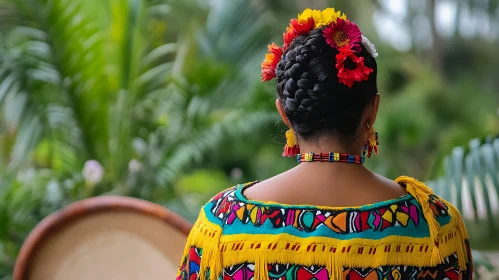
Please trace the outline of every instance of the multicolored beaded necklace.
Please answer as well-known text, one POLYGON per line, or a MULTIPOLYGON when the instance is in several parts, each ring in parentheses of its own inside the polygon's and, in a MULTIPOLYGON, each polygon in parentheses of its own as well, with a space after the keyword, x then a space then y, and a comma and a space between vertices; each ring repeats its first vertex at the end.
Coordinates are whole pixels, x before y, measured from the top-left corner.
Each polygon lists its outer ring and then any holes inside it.
POLYGON ((352 154, 344 153, 332 153, 334 152, 326 153, 316 153, 311 152, 307 153, 297 154, 296 156, 298 163, 305 162, 311 162, 315 161, 326 162, 341 162, 348 163, 363 164, 365 160, 365 156, 361 156, 352 154))

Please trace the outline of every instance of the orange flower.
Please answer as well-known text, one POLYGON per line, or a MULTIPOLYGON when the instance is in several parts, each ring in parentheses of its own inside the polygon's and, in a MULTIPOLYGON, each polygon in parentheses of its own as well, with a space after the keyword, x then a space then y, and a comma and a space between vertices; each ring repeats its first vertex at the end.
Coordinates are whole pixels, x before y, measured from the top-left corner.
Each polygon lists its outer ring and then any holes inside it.
POLYGON ((284 40, 284 50, 286 50, 291 43, 296 37, 307 34, 308 33, 312 30, 314 29, 314 25, 315 25, 313 17, 309 17, 309 18, 305 20, 303 19, 292 19, 291 18, 289 27, 286 28, 286 33, 283 34, 284 40))
POLYGON ((283 54, 283 50, 278 46, 274 43, 270 44, 272 45, 268 45, 268 49, 269 53, 265 55, 265 59, 261 65, 262 73, 261 72, 262 78, 262 82, 270 81, 271 80, 276 77, 275 69, 281 58, 283 54))
POLYGON ((339 52, 336 56, 337 61, 336 66, 338 73, 339 82, 344 84, 348 86, 348 87, 352 87, 355 82, 359 82, 363 81, 368 80, 370 74, 374 70, 364 65, 364 58, 356 56, 353 49, 351 45, 346 45, 340 48, 339 52))

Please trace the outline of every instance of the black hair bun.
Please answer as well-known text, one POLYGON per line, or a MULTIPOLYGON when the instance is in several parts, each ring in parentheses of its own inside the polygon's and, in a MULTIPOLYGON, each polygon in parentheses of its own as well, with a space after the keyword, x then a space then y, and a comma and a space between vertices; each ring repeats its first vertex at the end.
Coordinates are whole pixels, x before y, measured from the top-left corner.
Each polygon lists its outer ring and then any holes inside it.
POLYGON ((364 110, 378 91, 376 82, 377 66, 374 58, 362 45, 362 51, 356 55, 363 57, 365 65, 374 70, 366 81, 356 82, 351 88, 339 82, 337 75, 336 62, 336 55, 338 51, 327 44, 323 36, 323 27, 313 30, 306 35, 295 38, 286 51, 276 68, 277 82, 277 93, 285 112, 297 134, 305 139, 320 133, 336 133, 345 138, 350 138, 356 135, 364 110))

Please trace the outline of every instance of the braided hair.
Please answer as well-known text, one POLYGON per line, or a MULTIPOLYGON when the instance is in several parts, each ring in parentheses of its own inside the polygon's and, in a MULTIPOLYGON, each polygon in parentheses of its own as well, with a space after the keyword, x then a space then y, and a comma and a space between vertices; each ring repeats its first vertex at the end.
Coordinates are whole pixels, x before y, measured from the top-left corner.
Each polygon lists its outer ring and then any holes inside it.
MULTIPOLYGON (((283 55, 275 70, 277 78, 277 93, 285 113, 297 134, 306 140, 312 136, 322 133, 334 133, 345 139, 353 139, 356 135, 364 112, 367 106, 378 92, 376 83, 377 67, 375 59, 363 46, 361 51, 357 55, 363 57, 366 66, 374 70, 365 81, 357 82, 350 88, 338 81, 338 71, 335 66, 337 50, 328 45, 323 36, 323 28, 317 28, 304 35, 295 38, 283 55)), ((346 60, 346 67, 355 67, 352 61, 346 60)))

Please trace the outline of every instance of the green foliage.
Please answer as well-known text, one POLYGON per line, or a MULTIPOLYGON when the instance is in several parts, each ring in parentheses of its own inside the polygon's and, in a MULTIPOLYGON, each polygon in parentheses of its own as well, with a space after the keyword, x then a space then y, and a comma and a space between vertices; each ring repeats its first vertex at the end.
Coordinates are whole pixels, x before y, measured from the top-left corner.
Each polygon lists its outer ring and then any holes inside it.
POLYGON ((11 270, 22 243, 32 229, 42 218, 61 207, 63 203, 58 183, 51 170, 40 170, 36 171, 32 169, 25 171, 25 174, 20 174, 19 178, 10 178, 13 176, 6 174, 2 174, 2 180, 0 180, 0 198, 2 202, 0 205, 0 272, 2 277, 11 273, 11 270), (48 185, 49 192, 45 191, 48 185))
POLYGON ((259 36, 268 23, 268 15, 260 14, 258 9, 241 0, 207 14, 206 7, 165 1, 114 0, 105 2, 76 0, 20 0, 14 2, 20 21, 19 25, 0 34, 0 103, 1 109, 0 164, 5 172, 1 176, 0 199, 0 278, 9 274, 20 246, 31 229, 46 215, 76 200, 91 196, 107 194, 129 195, 172 205, 181 200, 186 184, 195 184, 206 191, 194 200, 194 206, 179 208, 178 212, 197 208, 201 200, 230 182, 222 172, 209 172, 218 175, 206 180, 207 173, 196 172, 182 180, 182 174, 189 174, 204 159, 214 158, 217 150, 258 132, 263 124, 277 121, 277 114, 253 105, 253 95, 262 96, 258 80, 258 64, 251 63, 265 51, 260 45, 269 38, 259 36), (178 11, 184 12, 184 22, 187 15, 200 15, 199 25, 194 19, 186 25, 187 33, 174 34, 178 11), (95 175, 101 166, 103 176, 91 179, 83 167, 90 159, 101 163, 91 172, 95 175), (219 21, 220 14, 239 15, 219 21), (245 25, 253 26, 252 31, 243 32, 245 25), (230 47, 227 42, 239 43, 237 48, 230 47), (207 18, 208 25, 200 25, 207 18), (250 24, 254 20, 260 24, 250 24))
POLYGON ((375 128, 380 132, 380 157, 370 160, 366 163, 373 169, 392 178, 405 174, 422 179, 435 176, 440 165, 440 161, 455 145, 464 145, 472 135, 479 137, 498 132, 499 120, 494 113, 497 109, 498 100, 487 89, 478 87, 469 77, 464 77, 458 81, 452 83, 446 80, 429 64, 419 61, 416 57, 405 54, 403 58, 398 55, 379 58, 380 72, 384 74, 387 78, 381 82, 380 90, 381 98, 381 106, 375 128))
POLYGON ((487 139, 483 142, 476 138, 470 142, 468 151, 462 147, 457 147, 453 149, 452 154, 446 157, 444 161, 445 165, 445 175, 433 182, 428 183, 437 193, 457 207, 464 217, 469 232, 471 243, 475 248, 486 250, 498 250, 499 244, 496 237, 499 229, 499 138, 494 139, 487 139))

